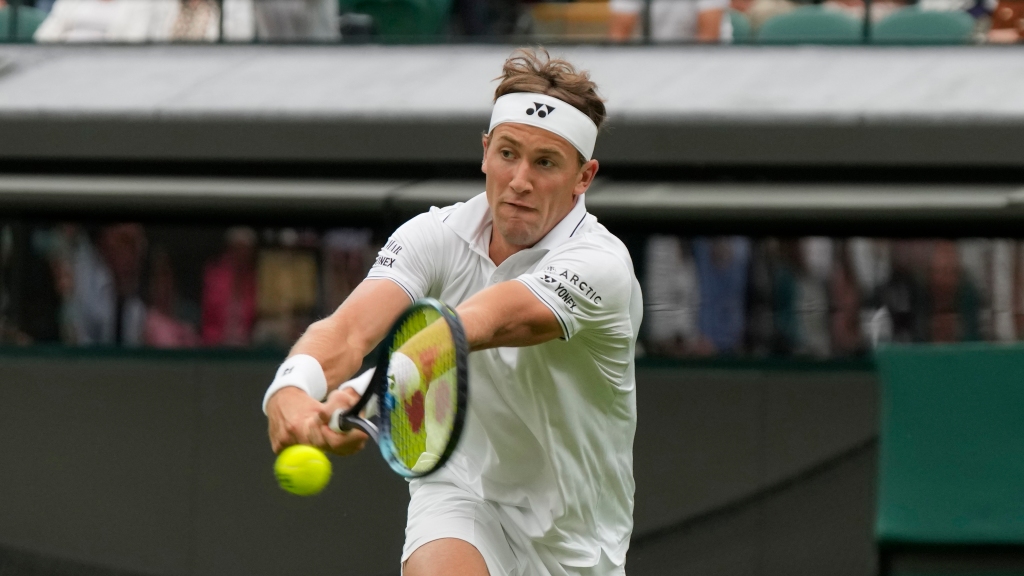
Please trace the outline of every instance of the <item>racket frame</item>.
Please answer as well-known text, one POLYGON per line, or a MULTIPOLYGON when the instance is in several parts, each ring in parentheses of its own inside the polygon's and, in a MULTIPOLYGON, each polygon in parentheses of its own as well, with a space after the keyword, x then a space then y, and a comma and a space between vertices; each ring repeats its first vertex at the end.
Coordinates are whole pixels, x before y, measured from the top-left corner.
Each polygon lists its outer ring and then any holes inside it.
POLYGON ((469 349, 462 324, 454 310, 445 304, 433 298, 425 298, 416 301, 397 319, 383 341, 375 372, 367 389, 358 402, 342 415, 339 424, 342 430, 357 428, 369 435, 377 444, 385 460, 394 471, 405 478, 425 477, 441 469, 454 451, 460 439, 464 427, 468 402, 468 359, 469 349), (431 469, 425 472, 412 472, 398 456, 391 437, 390 410, 386 403, 388 385, 387 376, 391 348, 400 328, 407 319, 425 308, 434 309, 446 323, 449 329, 455 350, 456 390, 456 403, 451 432, 445 450, 431 469), (377 415, 369 419, 358 416, 373 398, 378 404, 377 415))

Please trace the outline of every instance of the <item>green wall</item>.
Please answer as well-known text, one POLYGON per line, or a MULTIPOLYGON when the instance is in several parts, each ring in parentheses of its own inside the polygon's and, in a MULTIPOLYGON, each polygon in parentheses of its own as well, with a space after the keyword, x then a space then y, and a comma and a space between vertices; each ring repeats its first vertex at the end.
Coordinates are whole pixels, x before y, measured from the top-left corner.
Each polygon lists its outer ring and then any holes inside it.
MULTIPOLYGON (((335 459, 335 478, 322 496, 306 499, 290 496, 276 488, 260 400, 280 358, 279 354, 36 350, 0 352, 0 548, 8 550, 7 563, 50 567, 38 573, 61 573, 61 566, 95 566, 136 574, 193 575, 336 574, 360 575, 395 574, 403 538, 407 489, 372 449, 348 459, 335 459)), ((688 572, 704 574, 773 574, 782 569, 842 568, 831 573, 868 574, 873 570, 874 441, 877 417, 875 376, 862 365, 840 367, 801 363, 656 365, 641 363, 637 373, 639 423, 635 449, 636 531, 629 561, 630 576, 688 572)))

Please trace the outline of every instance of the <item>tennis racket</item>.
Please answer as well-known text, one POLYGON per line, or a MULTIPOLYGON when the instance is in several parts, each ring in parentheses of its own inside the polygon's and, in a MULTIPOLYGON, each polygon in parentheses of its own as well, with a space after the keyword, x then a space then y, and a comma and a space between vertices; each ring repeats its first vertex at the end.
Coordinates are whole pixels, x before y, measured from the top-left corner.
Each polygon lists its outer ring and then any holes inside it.
POLYGON ((339 410, 332 415, 330 426, 335 431, 361 429, 377 443, 384 458, 395 472, 406 478, 425 477, 444 465, 457 445, 463 428, 468 400, 467 345, 462 325, 453 309, 434 299, 429 298, 416 301, 397 320, 383 342, 381 357, 367 389, 357 404, 345 411, 339 410))

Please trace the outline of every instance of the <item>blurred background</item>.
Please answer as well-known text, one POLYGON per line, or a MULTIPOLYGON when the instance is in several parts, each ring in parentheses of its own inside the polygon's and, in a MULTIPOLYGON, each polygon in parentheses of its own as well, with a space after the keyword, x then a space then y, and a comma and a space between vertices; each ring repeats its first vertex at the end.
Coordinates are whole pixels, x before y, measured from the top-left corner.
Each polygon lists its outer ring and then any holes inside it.
POLYGON ((588 209, 628 245, 644 292, 645 316, 637 351, 636 526, 627 566, 631 576, 662 574, 1024 574, 1024 346, 1024 52, 1019 47, 1024 0, 577 0, 0 0, 0 575, 129 575, 398 574, 408 489, 372 451, 335 462, 335 480, 316 499, 290 496, 276 488, 260 399, 278 364, 307 325, 335 309, 362 278, 391 231, 427 208, 465 200, 483 190, 480 143, 501 63, 517 46, 544 46, 591 72, 608 104, 609 121, 597 144, 600 172, 586 199, 588 209))

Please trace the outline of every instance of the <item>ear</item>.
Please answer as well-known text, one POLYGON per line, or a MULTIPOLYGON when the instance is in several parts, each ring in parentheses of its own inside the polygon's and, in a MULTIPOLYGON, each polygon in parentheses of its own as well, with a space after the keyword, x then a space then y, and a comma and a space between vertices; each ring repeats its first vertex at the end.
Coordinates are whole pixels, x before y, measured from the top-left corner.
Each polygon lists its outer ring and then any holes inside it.
POLYGON ((576 183, 573 192, 573 196, 579 196, 586 192, 594 180, 599 168, 599 164, 596 159, 592 159, 583 164, 578 173, 576 183))
POLYGON ((481 169, 482 173, 487 174, 486 165, 486 158, 489 141, 489 135, 485 133, 482 137, 483 156, 481 164, 481 169))

